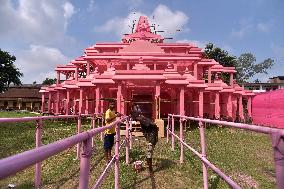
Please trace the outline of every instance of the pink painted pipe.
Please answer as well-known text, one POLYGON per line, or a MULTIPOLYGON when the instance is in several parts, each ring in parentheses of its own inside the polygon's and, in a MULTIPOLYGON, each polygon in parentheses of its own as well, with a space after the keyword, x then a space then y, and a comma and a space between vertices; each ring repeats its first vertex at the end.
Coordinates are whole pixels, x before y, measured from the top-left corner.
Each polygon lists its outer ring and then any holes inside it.
MULTIPOLYGON (((77 133, 78 135, 81 131, 81 117, 79 114, 77 121, 77 133)), ((79 159, 80 157, 80 148, 81 144, 79 143, 78 142, 76 149, 77 153, 76 154, 76 159, 79 159)))
POLYGON ((168 144, 169 140, 169 132, 168 132, 170 125, 170 117, 168 114, 167 123, 167 136, 166 141, 168 144))
POLYGON ((109 125, 91 130, 57 141, 53 143, 42 146, 38 148, 23 152, 23 153, 18 154, 0 160, 0 179, 2 179, 14 174, 30 166, 40 162, 67 149, 71 147, 80 142, 84 141, 90 137, 92 137, 99 133, 105 131, 103 130, 109 129, 113 127, 118 123, 125 120, 128 117, 125 117, 120 120, 116 121, 109 125))
POLYGON ((126 125, 126 131, 125 140, 125 144, 126 150, 125 148, 126 152, 126 164, 129 164, 129 120, 127 120, 126 125))
MULTIPOLYGON (((217 124, 221 125, 228 126, 241 129, 249 130, 262 133, 269 134, 273 133, 278 132, 283 136, 284 136, 284 129, 273 128, 260 126, 255 125, 251 125, 239 123, 229 122, 225 121, 213 120, 201 118, 190 117, 177 115, 173 115, 175 117, 179 117, 191 120, 197 121, 201 121, 206 123, 217 124)), ((169 114, 171 115, 173 114, 169 114)))
MULTIPOLYGON (((173 135, 171 136, 172 142, 172 151, 174 151, 175 147, 175 140, 173 135)), ((172 127, 171 132, 174 133, 174 116, 172 116, 172 127)))
POLYGON ((90 162, 92 154, 92 142, 91 138, 93 137, 88 137, 87 140, 83 141, 83 148, 81 156, 80 167, 80 171, 79 188, 82 189, 88 189, 89 180, 90 170, 90 162))
POLYGON ((100 176, 99 178, 96 182, 95 187, 94 185, 93 189, 99 189, 99 188, 102 183, 102 182, 107 175, 108 171, 115 160, 116 157, 115 154, 107 165, 103 172, 100 176))
POLYGON ((274 156, 275 168, 277 183, 277 188, 279 189, 283 189, 284 187, 284 150, 284 138, 283 134, 282 136, 278 133, 273 133, 271 134, 272 140, 272 144, 274 156))
MULTIPOLYGON (((42 129, 43 123, 41 119, 39 120, 37 120, 36 127, 35 142, 36 140, 36 148, 38 148, 42 145, 41 141, 42 135, 42 129)), ((35 187, 38 188, 40 187, 41 183, 41 162, 40 162, 35 165, 35 187)))
POLYGON ((0 118, 0 123, 15 122, 23 122, 34 121, 42 119, 42 120, 57 119, 74 118, 78 117, 78 115, 61 115, 57 116, 47 116, 33 117, 29 117, 13 118, 0 118))
MULTIPOLYGON (((206 158, 206 148, 205 135, 204 126, 202 122, 200 121, 199 120, 199 125, 200 137, 201 149, 202 153, 202 157, 206 158)), ((206 164, 203 162, 202 166, 203 170, 203 177, 204 185, 204 189, 208 189, 208 174, 206 164)))
POLYGON ((132 149, 132 131, 131 133, 132 129, 132 120, 130 117, 130 122, 129 127, 130 131, 129 142, 129 148, 132 149))
MULTIPOLYGON (((284 129, 272 128, 260 126, 244 124, 240 123, 236 123, 223 121, 206 119, 200 118, 189 117, 185 116, 176 115, 168 114, 174 117, 178 117, 201 122, 202 121, 206 123, 218 124, 232 127, 242 129, 249 130, 262 133, 268 134, 272 134, 272 140, 274 152, 275 166, 277 182, 277 188, 281 189, 284 188, 284 179, 283 181, 284 175, 284 129), (275 142, 275 138, 277 138, 277 142, 275 142)), ((204 142, 205 140, 205 135, 204 137, 204 142)), ((208 165, 205 161, 202 162, 204 162, 208 165)), ((195 149, 191 149, 192 151, 195 149)), ((212 167, 211 168, 214 170, 212 167)))
POLYGON ((119 122, 116 126, 116 136, 115 140, 116 138, 115 149, 115 157, 116 155, 115 162, 115 189, 119 189, 119 155, 120 139, 120 126, 119 122))
MULTIPOLYGON (((91 119, 91 129, 95 129, 95 116, 92 116, 91 119)), ((92 149, 94 146, 94 139, 92 136, 92 149)))
MULTIPOLYGON (((184 147, 182 142, 180 142, 180 163, 184 163, 184 147)), ((180 138, 183 142, 184 141, 184 137, 183 128, 182 118, 180 118, 180 138)))
POLYGON ((176 135, 170 131, 169 131, 171 134, 183 143, 183 145, 189 149, 196 155, 208 166, 216 173, 225 181, 233 188, 236 189, 241 189, 241 187, 237 184, 229 177, 226 175, 218 168, 210 162, 198 152, 190 146, 183 141, 176 135))
MULTIPOLYGON (((40 120, 40 119, 43 120, 58 119, 75 118, 76 118, 80 115, 60 115, 56 116, 45 116, 31 117, 27 117, 11 118, 0 118, 0 123, 17 122, 24 122, 40 120)), ((95 115, 97 114, 81 114, 82 117, 86 117, 95 115)), ((102 114, 98 114, 96 115, 100 115, 102 114)))

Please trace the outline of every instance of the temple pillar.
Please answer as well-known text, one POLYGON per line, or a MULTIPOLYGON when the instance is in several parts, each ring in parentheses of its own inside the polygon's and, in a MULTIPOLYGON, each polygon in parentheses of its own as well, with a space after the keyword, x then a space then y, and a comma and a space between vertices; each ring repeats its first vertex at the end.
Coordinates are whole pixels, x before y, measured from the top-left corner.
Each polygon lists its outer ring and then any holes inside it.
POLYGON ((120 113, 124 115, 126 114, 126 109, 127 103, 126 105, 127 94, 126 85, 125 83, 122 87, 121 100, 121 112, 120 113))
POLYGON ((128 60, 126 66, 127 64, 127 70, 130 70, 130 62, 128 60))
POLYGON ((198 79, 198 75, 197 62, 195 62, 194 65, 194 76, 197 80, 198 79))
POLYGON ((79 102, 79 114, 82 114, 83 104, 83 92, 84 92, 82 87, 78 90, 80 91, 79 102))
POLYGON ((233 73, 230 73, 230 86, 233 86, 233 81, 234 83, 233 77, 233 73))
MULTIPOLYGON (((75 115, 77 111, 76 108, 77 107, 76 104, 76 94, 74 94, 73 103, 73 115, 75 115)), ((76 91, 77 93, 77 90, 76 91)), ((75 93, 75 92, 74 91, 74 93, 75 93)))
POLYGON ((85 89, 87 90, 85 93, 86 97, 85 95, 85 114, 89 114, 89 89, 85 89))
POLYGON ((218 91, 216 91, 215 96, 215 119, 219 119, 220 117, 220 95, 218 91))
POLYGON ((209 95, 209 118, 212 119, 213 119, 214 115, 214 111, 213 104, 214 106, 213 99, 213 94, 210 90, 209 95))
MULTIPOLYGON (((45 109, 45 93, 42 93, 42 97, 41 106, 41 112, 44 113, 45 109)), ((19 108, 20 110, 20 105, 19 108)))
POLYGON ((75 81, 78 81, 78 66, 76 66, 75 73, 75 81))
POLYGON ((239 104, 238 102, 239 108, 239 116, 241 120, 244 120, 243 107, 242 99, 242 95, 240 95, 239 100, 239 104))
POLYGON ((68 89, 66 89, 66 113, 65 111, 66 115, 69 115, 70 111, 70 90, 68 89))
POLYGON ((48 112, 51 113, 51 100, 52 94, 50 91, 48 94, 48 112))
MULTIPOLYGON (((100 112, 103 113, 104 113, 104 100, 100 100, 100 112)), ((105 97, 105 92, 103 88, 101 88, 100 91, 101 91, 100 94, 100 99, 106 98, 105 97)))
POLYGON ((171 105, 171 112, 169 113, 174 114, 175 114, 175 106, 176 108, 175 103, 175 94, 174 90, 170 90, 171 105))
POLYGON ((60 84, 60 73, 61 72, 57 71, 57 76, 56 85, 60 84))
POLYGON ((99 113, 100 99, 100 87, 96 86, 95 93, 95 113, 99 113))
POLYGON ((252 111, 252 107, 251 109, 252 101, 251 96, 248 96, 247 107, 248 111, 248 115, 251 119, 252 111))
POLYGON ((194 107, 193 112, 193 117, 198 117, 199 113, 199 94, 196 88, 193 92, 193 100, 194 98, 193 103, 193 109, 194 107))
POLYGON ((179 100, 179 114, 183 116, 185 115, 184 104, 184 100, 185 90, 183 85, 180 89, 179 100))
POLYGON ((211 70, 211 66, 209 66, 208 73, 208 83, 209 83, 213 82, 211 81, 212 75, 211 70))
POLYGON ((117 92, 117 111, 120 112, 121 112, 121 102, 122 90, 122 86, 121 82, 118 83, 117 92))
POLYGON ((194 106, 193 101, 192 93, 190 90, 188 93, 189 107, 188 114, 189 116, 193 116, 193 104, 194 106))
POLYGON ((199 102, 198 113, 199 117, 201 117, 202 119, 203 115, 203 92, 204 94, 203 89, 200 89, 199 92, 199 102))
POLYGON ((160 83, 157 82, 155 86, 155 117, 156 119, 160 119, 160 88, 161 90, 160 85, 160 83))
POLYGON ((227 115, 229 118, 230 120, 232 117, 232 93, 228 93, 227 100, 227 115))
POLYGON ((87 61, 87 66, 86 75, 89 76, 90 74, 90 63, 91 62, 87 61))
POLYGON ((56 92, 56 97, 57 95, 56 100, 57 98, 56 104, 56 108, 55 113, 58 114, 59 114, 59 109, 60 103, 59 105, 60 99, 60 93, 58 89, 56 92))

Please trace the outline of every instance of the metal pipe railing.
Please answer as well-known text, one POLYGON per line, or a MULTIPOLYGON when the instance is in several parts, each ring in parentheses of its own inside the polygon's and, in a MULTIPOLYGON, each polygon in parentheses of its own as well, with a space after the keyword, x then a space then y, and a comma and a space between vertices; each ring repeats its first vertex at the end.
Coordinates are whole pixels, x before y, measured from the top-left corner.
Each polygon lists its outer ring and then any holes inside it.
MULTIPOLYGON (((203 163, 210 167, 210 168, 228 183, 232 188, 237 189, 241 189, 241 187, 237 184, 229 177, 226 175, 218 168, 213 164, 210 162, 198 152, 193 148, 183 141, 175 134, 170 131, 169 131, 171 134, 172 135, 178 139, 181 143, 190 150, 201 159, 203 163)), ((204 186, 205 189, 206 185, 208 189, 208 183, 204 186)))
MULTIPOLYGON (((36 188, 40 186, 41 178, 41 174, 40 162, 65 150, 79 143, 83 142, 83 149, 81 154, 80 167, 80 176, 79 187, 84 189, 88 187, 90 166, 90 160, 92 149, 92 137, 105 130, 116 126, 117 130, 116 142, 119 146, 120 135, 119 129, 119 124, 123 121, 127 120, 128 122, 128 117, 126 116, 106 126, 93 129, 72 136, 55 142, 44 146, 40 146, 41 144, 40 137, 41 139, 41 134, 42 120, 46 120, 51 117, 51 119, 66 118, 71 118, 78 117, 80 121, 81 115, 65 115, 63 116, 54 116, 33 117, 25 117, 22 121, 37 121, 36 142, 36 146, 37 148, 18 154, 0 160, 0 180, 14 174, 32 165, 36 164, 35 184, 36 188)), ((120 187, 119 186, 119 160, 118 162, 119 154, 119 147, 116 153, 116 171, 115 176, 116 188, 120 187)), ((0 122, 20 122, 22 118, 2 118, 0 122)))
MULTIPOLYGON (((172 143, 172 150, 174 150, 174 138, 178 138, 181 146, 184 145, 189 149, 201 159, 203 163, 203 170, 204 188, 207 189, 208 187, 208 176, 206 164, 208 166, 229 184, 232 188, 241 188, 237 184, 206 159, 206 150, 205 137, 204 126, 203 122, 206 123, 216 124, 233 127, 234 128, 242 129, 267 134, 271 134, 272 138, 272 145, 274 152, 274 157, 276 174, 277 182, 277 188, 281 189, 284 188, 284 133, 284 129, 273 128, 246 124, 229 122, 225 121, 214 120, 177 115, 169 114, 168 117, 168 122, 172 122, 172 127, 171 131, 169 126, 167 129, 167 139, 171 133, 172 143), (180 131, 180 137, 174 134, 174 118, 184 119, 187 120, 198 121, 199 123, 201 146, 202 153, 201 154, 184 142, 183 137, 183 132, 180 131)), ((179 128, 183 130, 183 127, 179 128)), ((181 155, 183 153, 181 150, 181 155)))
POLYGON ((168 115, 170 116, 187 119, 194 121, 201 121, 207 123, 222 125, 226 126, 230 126, 236 128, 242 129, 249 130, 266 134, 276 133, 280 133, 283 137, 284 135, 284 129, 281 129, 268 127, 253 125, 246 124, 240 123, 229 122, 225 121, 213 120, 208 119, 191 117, 175 115, 171 114, 168 115))

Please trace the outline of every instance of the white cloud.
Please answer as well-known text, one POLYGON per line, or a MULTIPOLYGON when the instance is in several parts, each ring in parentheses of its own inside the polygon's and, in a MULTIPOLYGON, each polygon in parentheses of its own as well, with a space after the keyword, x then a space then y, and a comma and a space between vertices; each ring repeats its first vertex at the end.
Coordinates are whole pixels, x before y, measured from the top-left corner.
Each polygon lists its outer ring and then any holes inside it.
POLYGON ((89 4, 87 8, 87 12, 92 12, 95 8, 95 0, 90 0, 89 4))
POLYGON ((67 20, 68 19, 71 17, 73 17, 71 16, 75 13, 74 6, 69 2, 65 2, 63 6, 64 12, 64 16, 67 20))
POLYGON ((231 35, 234 37, 240 38, 240 39, 244 37, 253 27, 253 25, 249 24, 247 25, 241 26, 241 28, 237 30, 235 29, 232 30, 231 35))
POLYGON ((37 81, 37 83, 40 83, 47 77, 55 78, 55 73, 54 68, 55 70, 56 65, 63 65, 68 63, 69 58, 68 58, 64 55, 63 55, 61 51, 55 48, 37 45, 31 45, 29 49, 28 50, 24 50, 19 53, 19 57, 17 54, 17 59, 15 63, 18 68, 24 73, 23 83, 32 83, 33 81, 37 81))
POLYGON ((183 40, 179 40, 175 42, 182 43, 189 43, 194 45, 200 48, 204 49, 207 43, 208 42, 206 42, 195 40, 181 39, 183 40))
POLYGON ((257 26, 257 30, 262 32, 267 33, 270 31, 270 24, 264 23, 258 23, 257 26))
POLYGON ((120 37, 123 35, 121 34, 129 33, 131 32, 131 28, 133 23, 133 21, 137 20, 138 22, 139 16, 144 15, 140 12, 131 12, 126 18, 116 17, 107 21, 106 23, 101 26, 97 28, 95 28, 96 31, 101 32, 114 32, 120 37))
POLYGON ((0 39, 2 38, 6 40, 9 39, 13 41, 18 40, 22 42, 30 43, 45 44, 50 44, 56 42, 60 43, 60 41, 65 40, 65 32, 68 21, 72 16, 75 12, 74 7, 71 3, 65 0, 52 1, 36 0, 19 0, 19 4, 18 7, 13 6, 11 0, 2 0, 0 8, 0 25, 6 27, 0 27, 0 39))
POLYGON ((67 35, 66 32, 67 26, 70 19, 76 12, 75 7, 67 0, 18 0, 16 3, 11 0, 1 0, 0 13, 0 25, 6 27, 0 27, 0 41, 3 41, 2 48, 11 49, 11 51, 17 58, 15 65, 24 73, 24 77, 22 79, 23 83, 30 83, 36 80, 39 84, 46 77, 50 76, 54 77, 54 69, 57 64, 66 64, 68 60, 66 56, 62 54, 59 48, 70 50, 70 44, 75 44, 75 39, 72 37, 67 35))
POLYGON ((103 25, 96 28, 95 27, 95 31, 100 32, 114 32, 120 37, 125 33, 129 33, 131 32, 131 28, 134 20, 138 21, 138 20, 141 15, 145 15, 148 17, 150 24, 155 24, 157 30, 161 30, 165 31, 165 35, 175 35, 177 34, 177 30, 181 29, 181 31, 186 31, 190 30, 188 28, 184 28, 186 25, 189 19, 187 15, 181 11, 173 11, 166 6, 161 4, 156 7, 152 13, 148 15, 138 11, 132 12, 131 12, 125 17, 124 18, 120 17, 115 17, 109 20, 104 24, 103 25))

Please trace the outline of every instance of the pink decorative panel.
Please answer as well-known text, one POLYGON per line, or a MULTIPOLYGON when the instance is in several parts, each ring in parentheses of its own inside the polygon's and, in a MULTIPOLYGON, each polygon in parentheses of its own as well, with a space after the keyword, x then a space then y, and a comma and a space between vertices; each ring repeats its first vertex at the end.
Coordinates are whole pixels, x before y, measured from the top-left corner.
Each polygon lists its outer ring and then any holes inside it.
POLYGON ((256 124, 280 128, 284 128, 284 89, 280 89, 282 90, 278 90, 264 93, 258 94, 254 97, 253 96, 252 105, 252 113, 253 123, 256 124))

